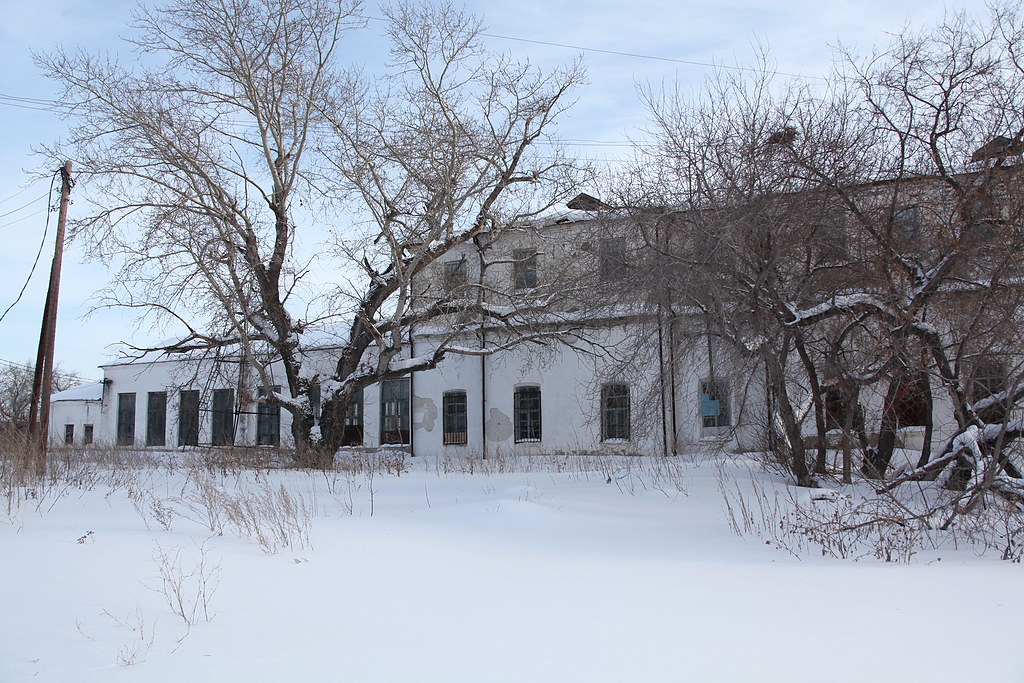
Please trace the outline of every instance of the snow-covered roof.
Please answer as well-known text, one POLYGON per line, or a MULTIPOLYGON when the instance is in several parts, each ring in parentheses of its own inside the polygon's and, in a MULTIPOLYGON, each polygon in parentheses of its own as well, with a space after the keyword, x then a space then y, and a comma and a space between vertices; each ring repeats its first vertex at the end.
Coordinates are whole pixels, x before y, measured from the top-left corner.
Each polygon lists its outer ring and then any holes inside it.
POLYGON ((70 389, 56 393, 51 396, 50 402, 83 400, 88 401, 98 401, 102 399, 104 385, 102 381, 95 381, 97 382, 86 383, 70 389))

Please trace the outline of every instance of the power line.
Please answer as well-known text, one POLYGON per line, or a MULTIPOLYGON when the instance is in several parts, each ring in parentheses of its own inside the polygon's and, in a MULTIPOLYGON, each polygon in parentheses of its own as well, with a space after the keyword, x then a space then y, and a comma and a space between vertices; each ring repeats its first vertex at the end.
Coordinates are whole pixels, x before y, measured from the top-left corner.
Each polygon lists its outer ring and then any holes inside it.
MULTIPOLYGON (((48 210, 44 231, 41 242, 28 276, 17 297, 11 305, 0 316, 0 323, 6 316, 21 300, 33 276, 41 255, 47 237, 50 218, 50 213, 48 210)), ((47 206, 51 206, 53 188, 57 177, 61 173, 59 170, 52 175, 47 206)))
MULTIPOLYGON (((666 57, 661 56, 576 45, 483 32, 478 35, 491 38, 574 50, 578 51, 673 63, 709 68, 758 73, 769 73, 774 75, 821 80, 829 80, 824 77, 799 74, 769 69, 700 61, 666 57)), ((380 17, 361 15, 361 18, 374 21, 385 22, 388 20, 380 17)))
POLYGON ((46 192, 25 204, 15 209, 10 210, 5 213, 0 214, 0 218, 3 218, 15 213, 34 204, 44 197, 48 197, 47 196, 46 192))
POLYGON ((10 196, 4 199, 0 200, 0 204, 3 204, 14 199, 19 196, 23 194, 33 187, 38 181, 39 183, 40 178, 37 178, 21 189, 10 196))

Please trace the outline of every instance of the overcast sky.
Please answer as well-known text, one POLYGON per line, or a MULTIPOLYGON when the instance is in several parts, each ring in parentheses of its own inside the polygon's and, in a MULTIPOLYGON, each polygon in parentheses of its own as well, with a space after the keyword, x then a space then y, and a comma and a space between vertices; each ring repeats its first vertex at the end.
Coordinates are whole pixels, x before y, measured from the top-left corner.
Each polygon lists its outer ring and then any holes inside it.
MULTIPOLYGON (((591 83, 579 92, 579 101, 558 129, 580 156, 604 163, 624 153, 623 143, 644 124, 644 112, 636 95, 636 83, 676 82, 697 88, 710 70, 704 66, 546 45, 552 43, 693 62, 739 64, 752 62, 755 42, 767 46, 778 71, 814 76, 826 73, 834 56, 830 47, 839 41, 865 52, 905 24, 920 26, 938 22, 946 8, 933 0, 835 0, 829 3, 818 0, 736 1, 673 3, 651 0, 593 0, 589 2, 551 0, 485 1, 468 1, 468 9, 483 16, 490 34, 522 39, 486 38, 490 46, 550 67, 583 55, 591 83)), ((5 16, 0 29, 0 235, 0 313, 11 305, 28 276, 46 225, 47 180, 27 186, 32 172, 44 171, 32 147, 61 137, 65 124, 53 113, 7 97, 51 100, 56 90, 33 66, 31 53, 62 45, 67 49, 128 54, 120 40, 136 2, 127 0, 55 0, 48 2, 0 0, 5 16)), ((116 342, 126 339, 152 339, 152 330, 135 330, 130 316, 109 310, 85 318, 95 292, 107 284, 107 271, 101 264, 85 262, 83 245, 72 243, 65 256, 56 348, 57 362, 89 379, 102 376, 97 366, 113 357, 116 342)), ((0 324, 0 362, 26 362, 34 359, 52 249, 54 213, 43 255, 23 298, 0 324)), ((372 35, 351 41, 350 58, 361 64, 373 58, 372 35)), ((985 10, 983 1, 949 4, 949 9, 985 10)), ((379 17, 376 2, 369 2, 363 12, 379 17)), ((380 23, 371 22, 366 30, 374 35, 382 31, 380 23)))

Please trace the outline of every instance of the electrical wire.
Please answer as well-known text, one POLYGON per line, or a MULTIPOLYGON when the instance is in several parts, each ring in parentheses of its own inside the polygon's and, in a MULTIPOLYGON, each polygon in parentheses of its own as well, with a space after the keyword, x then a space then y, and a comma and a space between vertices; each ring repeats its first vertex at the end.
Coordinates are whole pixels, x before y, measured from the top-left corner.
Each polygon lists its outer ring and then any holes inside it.
MULTIPOLYGON (((40 259, 42 252, 46 242, 50 220, 50 215, 52 212, 48 211, 43 235, 36 255, 28 276, 17 297, 11 305, 0 316, 0 322, 2 322, 6 316, 21 300, 33 276, 40 259)), ((52 197, 54 185, 57 177, 62 173, 60 169, 52 175, 47 206, 52 206, 52 197)))

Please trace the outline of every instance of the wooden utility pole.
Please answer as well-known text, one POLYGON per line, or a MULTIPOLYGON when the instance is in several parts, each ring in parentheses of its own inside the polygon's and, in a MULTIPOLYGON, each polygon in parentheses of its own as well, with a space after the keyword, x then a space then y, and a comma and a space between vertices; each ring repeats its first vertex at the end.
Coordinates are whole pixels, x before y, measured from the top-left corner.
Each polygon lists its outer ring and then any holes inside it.
POLYGON ((60 171, 62 182, 55 247, 41 329, 34 374, 32 401, 30 409, 30 437, 36 475, 42 476, 46 472, 48 432, 54 358, 54 349, 61 269, 65 237, 66 216, 73 181, 71 175, 72 163, 68 159, 60 171))

